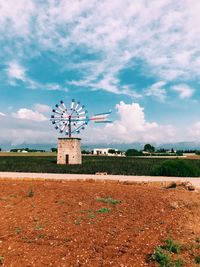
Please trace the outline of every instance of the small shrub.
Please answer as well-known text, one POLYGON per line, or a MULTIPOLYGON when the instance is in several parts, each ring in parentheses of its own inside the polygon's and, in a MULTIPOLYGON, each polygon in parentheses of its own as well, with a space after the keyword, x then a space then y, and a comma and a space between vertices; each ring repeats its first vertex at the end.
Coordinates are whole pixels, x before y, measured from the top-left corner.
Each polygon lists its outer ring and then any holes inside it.
POLYGON ((95 215, 94 214, 90 214, 86 217, 90 219, 96 218, 95 217, 95 215))
POLYGON ((95 210, 91 209, 87 209, 89 210, 83 210, 80 212, 85 213, 91 213, 95 210))
POLYGON ((179 159, 174 159, 176 160, 167 160, 153 167, 152 172, 151 170, 151 175, 160 176, 170 176, 187 177, 194 176, 192 177, 199 176, 200 174, 200 173, 198 169, 194 166, 191 165, 187 162, 183 160, 179 159))
POLYGON ((35 226, 35 230, 43 230, 44 227, 42 225, 38 224, 35 226))
POLYGON ((11 194, 10 197, 13 198, 17 198, 17 195, 15 194, 11 194))
POLYGON ((45 237, 45 234, 41 234, 37 235, 37 238, 40 239, 45 237))
POLYGON ((3 265, 4 261, 4 257, 2 256, 0 256, 0 265, 3 265))
POLYGON ((182 259, 178 259, 173 263, 172 264, 170 267, 180 267, 184 266, 184 261, 182 259))
POLYGON ((167 239, 164 241, 164 245, 162 246, 161 247, 161 248, 173 253, 178 254, 179 254, 181 249, 181 245, 177 243, 176 243, 171 239, 167 239))
POLYGON ((33 188, 29 189, 27 196, 29 197, 33 197, 34 195, 34 191, 31 189, 33 188))
POLYGON ((177 187, 177 186, 176 182, 173 182, 169 184, 166 188, 168 189, 172 189, 177 187))
POLYGON ((171 257, 169 253, 164 251, 159 245, 155 250, 153 254, 152 255, 152 259, 158 263, 160 267, 170 267, 171 259, 171 257))
MULTIPOLYGON (((179 253, 176 253, 178 250, 178 246, 171 240, 168 241, 165 241, 166 244, 165 245, 156 247, 155 251, 154 252, 151 257, 151 258, 159 264, 159 267, 182 267, 184 264, 183 260, 181 259, 172 260, 170 253, 172 252, 177 254, 179 253), (175 250, 176 252, 174 252, 175 250)), ((180 248, 180 245, 179 246, 180 248)))
POLYGON ((16 227, 15 230, 16 233, 18 234, 22 232, 22 229, 20 227, 16 227))
POLYGON ((121 203, 121 202, 122 201, 113 199, 110 197, 106 197, 108 198, 97 198, 96 201, 105 203, 115 205, 121 203))
POLYGON ((56 200, 55 203, 57 203, 61 205, 62 205, 66 202, 65 201, 61 199, 62 200, 56 200))
POLYGON ((96 211, 96 213, 107 213, 111 211, 111 209, 104 207, 96 211))
POLYGON ((199 255, 195 257, 195 262, 196 264, 200 264, 200 255, 199 255))
POLYGON ((200 243, 200 237, 197 237, 195 241, 197 242, 195 243, 200 243))

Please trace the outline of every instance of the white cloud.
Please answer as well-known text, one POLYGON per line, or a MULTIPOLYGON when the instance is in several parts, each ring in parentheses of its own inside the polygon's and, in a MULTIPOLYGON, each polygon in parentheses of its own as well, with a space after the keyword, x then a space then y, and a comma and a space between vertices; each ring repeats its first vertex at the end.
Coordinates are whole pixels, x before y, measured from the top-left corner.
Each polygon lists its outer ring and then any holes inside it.
MULTIPOLYGON (((172 80, 179 78, 189 79, 187 77, 199 76, 199 65, 197 53, 199 51, 198 40, 200 31, 197 25, 200 21, 197 10, 200 8, 200 4, 198 0, 189 1, 185 0, 180 3, 176 3, 171 0, 154 1, 128 0, 117 0, 113 3, 106 1, 94 1, 91 3, 87 1, 78 2, 74 0, 69 6, 69 1, 60 2, 59 5, 55 0, 47 9, 51 15, 47 17, 43 13, 39 20, 39 24, 38 30, 45 39, 45 45, 53 49, 58 46, 67 47, 73 43, 77 45, 82 45, 92 52, 100 52, 103 56, 97 63, 96 68, 90 69, 88 73, 97 78, 99 74, 99 62, 102 62, 100 73, 103 74, 102 83, 109 91, 116 92, 112 84, 105 83, 105 74, 107 75, 106 81, 115 79, 121 69, 125 68, 130 61, 134 61, 134 58, 141 58, 150 67, 149 71, 165 79, 172 80), (56 32, 58 42, 55 44, 54 40, 46 36, 47 32, 50 37, 56 32), (60 35, 59 28, 64 30, 65 34, 60 35)), ((98 86, 98 79, 93 79, 92 87, 98 86)), ((44 38, 39 40, 44 43, 44 38)))
POLYGON ((0 137, 0 143, 3 144, 10 144, 16 146, 16 145, 27 144, 52 144, 57 142, 57 136, 58 134, 53 128, 49 121, 37 121, 31 120, 21 119, 10 117, 0 117, 1 126, 0 137))
POLYGON ((190 98, 193 94, 194 93, 194 89, 185 84, 178 84, 180 85, 173 86, 172 89, 177 92, 179 93, 179 97, 182 99, 190 98))
POLYGON ((34 105, 35 112, 36 111, 40 113, 47 113, 51 111, 51 110, 50 106, 42 104, 38 104, 40 103, 34 105))
POLYGON ((11 80, 14 79, 25 81, 26 80, 25 76, 25 72, 26 72, 25 68, 18 63, 19 62, 13 61, 8 64, 8 66, 7 73, 9 77, 11 80))
POLYGON ((23 129, 23 131, 20 129, 11 129, 11 133, 12 139, 10 140, 12 145, 14 146, 24 144, 22 143, 31 144, 41 144, 56 143, 57 139, 51 135, 49 134, 53 132, 43 129, 44 130, 39 130, 35 128, 29 128, 27 129, 23 129), (19 135, 19 130, 22 133, 20 134, 19 135))
POLYGON ((4 113, 0 112, 0 116, 6 117, 5 116, 7 115, 4 113))
POLYGON ((166 96, 166 91, 163 87, 167 84, 165 83, 167 82, 161 81, 159 82, 158 82, 154 84, 149 88, 145 91, 145 95, 148 96, 152 96, 158 98, 162 103, 165 100, 166 96))
POLYGON ((12 61, 7 64, 8 66, 7 71, 7 75, 9 79, 9 83, 15 86, 17 81, 22 81, 25 85, 27 88, 34 89, 53 90, 60 90, 67 91, 67 89, 62 87, 61 85, 54 83, 41 83, 32 79, 29 77, 28 76, 26 72, 26 68, 16 61, 12 61))
POLYGON ((91 142, 96 143, 100 142, 105 143, 121 143, 144 142, 153 142, 157 143, 168 142, 175 140, 175 130, 173 126, 169 125, 160 125, 155 122, 149 122, 145 120, 144 109, 137 103, 127 104, 121 101, 116 107, 119 119, 115 121, 111 124, 106 125, 103 129, 101 128, 91 128, 87 130, 85 134, 83 133, 84 138, 88 143, 91 142))
POLYGON ((143 61, 146 68, 146 73, 158 76, 161 80, 172 81, 178 79, 186 82, 191 79, 195 79, 199 80, 200 70, 200 50, 199 46, 200 38, 200 18, 199 16, 200 4, 199 0, 186 0, 175 2, 172 0, 145 1, 147 0, 123 0, 107 1, 71 0, 60 1, 52 0, 48 1, 22 0, 17 4, 12 0, 2 0, 0 6, 0 26, 1 38, 9 38, 22 37, 23 39, 16 47, 20 53, 19 56, 24 56, 23 48, 30 46, 33 54, 41 51, 50 50, 58 54, 71 55, 76 48, 83 48, 83 51, 100 56, 95 60, 88 60, 82 71, 86 74, 84 79, 94 89, 99 87, 100 85, 105 86, 105 90, 115 93, 123 92, 129 94, 131 89, 126 91, 122 86, 120 89, 120 80, 117 80, 119 72, 139 58, 143 61), (31 46, 31 40, 34 40, 36 49, 31 46), (92 77, 88 82, 88 76, 92 77), (91 62, 94 64, 91 69, 91 62))
MULTIPOLYGON (((147 142, 160 143, 171 142, 176 140, 174 127, 170 125, 161 125, 155 122, 150 122, 145 119, 144 109, 137 103, 128 104, 121 102, 116 106, 118 117, 112 124, 108 124, 104 126, 96 127, 96 124, 89 124, 81 134, 82 138, 84 144, 88 143, 92 144, 93 143, 120 143, 147 142)), ((15 145, 26 143, 56 143, 59 132, 54 129, 51 124, 45 116, 37 111, 34 111, 26 109, 20 109, 8 119, 0 117, 2 128, 0 135, 0 142, 9 142, 15 145)))
POLYGON ((12 116, 15 118, 28 120, 41 122, 44 121, 48 120, 48 118, 44 116, 44 115, 37 111, 33 111, 29 109, 23 108, 19 109, 16 113, 12 113, 12 116))
POLYGON ((199 141, 200 133, 200 121, 198 122, 197 122, 190 126, 187 130, 189 139, 193 141, 199 141))
POLYGON ((93 74, 93 76, 88 76, 90 77, 86 79, 81 81, 72 81, 67 84, 78 86, 90 87, 92 90, 104 90, 113 93, 117 94, 121 94, 128 95, 133 97, 138 98, 142 97, 142 95, 138 93, 130 86, 125 85, 121 86, 120 83, 119 79, 115 77, 114 76, 113 74, 109 73, 110 74, 106 74, 102 79, 98 81, 93 81, 96 79, 93 74))
POLYGON ((11 0, 1 0, 0 5, 0 30, 4 32, 4 35, 10 36, 8 35, 14 35, 18 36, 25 37, 29 34, 30 34, 31 21, 36 11, 34 1, 30 0, 21 0, 16 3, 15 1, 11 0))

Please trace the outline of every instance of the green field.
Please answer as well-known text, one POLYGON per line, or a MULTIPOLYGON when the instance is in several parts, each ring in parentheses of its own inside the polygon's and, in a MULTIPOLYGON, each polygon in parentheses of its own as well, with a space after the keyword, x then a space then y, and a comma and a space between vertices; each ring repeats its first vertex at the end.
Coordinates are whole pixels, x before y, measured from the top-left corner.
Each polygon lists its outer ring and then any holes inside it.
POLYGON ((0 152, 0 157, 3 156, 3 157, 8 156, 14 156, 18 157, 23 156, 31 156, 31 157, 35 156, 39 157, 37 156, 54 156, 54 157, 56 156, 56 152, 30 152, 26 153, 20 152, 0 152))
MULTIPOLYGON (((152 172, 159 164, 166 163, 166 159, 160 158, 144 158, 122 157, 107 157, 83 156, 83 164, 81 165, 64 166, 56 164, 56 157, 54 156, 12 156, 2 156, 0 159, 0 171, 19 172, 31 172, 54 173, 65 173, 94 174, 97 172, 106 172, 109 174, 132 175, 160 175, 152 172)), ((183 160, 169 159, 168 162, 173 163, 172 165, 178 161, 178 166, 173 167, 171 172, 170 171, 168 175, 175 176, 200 176, 200 160, 183 160), (181 173, 179 171, 185 168, 184 164, 187 164, 186 172, 181 173)), ((167 175, 165 173, 162 175, 167 175)))

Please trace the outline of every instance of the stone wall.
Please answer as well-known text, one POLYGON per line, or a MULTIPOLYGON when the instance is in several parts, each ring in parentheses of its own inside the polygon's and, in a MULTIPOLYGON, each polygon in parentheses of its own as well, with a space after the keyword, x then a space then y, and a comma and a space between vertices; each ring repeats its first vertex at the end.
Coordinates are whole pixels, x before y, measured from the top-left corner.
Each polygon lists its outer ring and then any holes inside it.
POLYGON ((77 164, 82 164, 81 147, 81 139, 79 138, 58 138, 58 149, 57 160, 57 164, 64 164, 68 165, 77 164))

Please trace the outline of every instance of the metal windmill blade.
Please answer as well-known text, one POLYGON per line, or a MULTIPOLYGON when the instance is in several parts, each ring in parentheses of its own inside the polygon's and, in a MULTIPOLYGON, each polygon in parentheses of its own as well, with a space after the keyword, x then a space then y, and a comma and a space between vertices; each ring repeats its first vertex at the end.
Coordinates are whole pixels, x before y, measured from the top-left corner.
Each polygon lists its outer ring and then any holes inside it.
POLYGON ((96 123, 110 123, 113 121, 108 120, 108 116, 110 115, 111 111, 103 113, 96 114, 90 118, 86 115, 88 113, 84 105, 82 105, 74 99, 73 98, 71 103, 70 108, 67 108, 62 100, 61 100, 59 104, 56 104, 54 109, 52 110, 53 114, 51 117, 52 124, 55 125, 55 129, 59 130, 61 134, 62 133, 71 137, 72 134, 75 133, 79 134, 81 130, 84 130, 86 125, 91 121, 95 122, 96 123))

